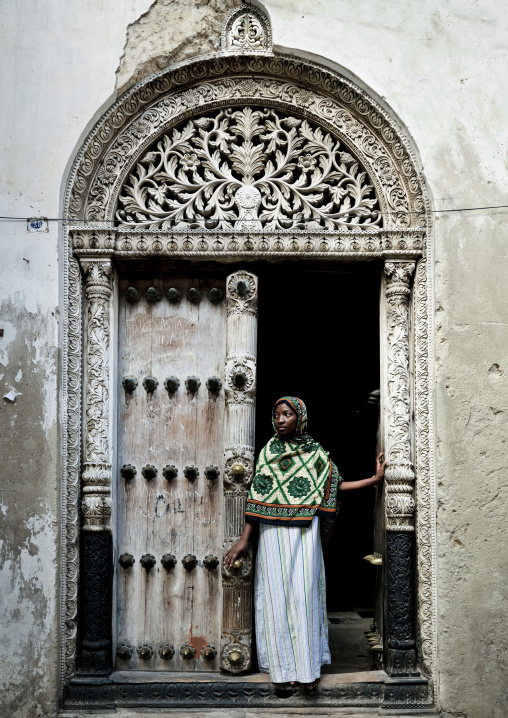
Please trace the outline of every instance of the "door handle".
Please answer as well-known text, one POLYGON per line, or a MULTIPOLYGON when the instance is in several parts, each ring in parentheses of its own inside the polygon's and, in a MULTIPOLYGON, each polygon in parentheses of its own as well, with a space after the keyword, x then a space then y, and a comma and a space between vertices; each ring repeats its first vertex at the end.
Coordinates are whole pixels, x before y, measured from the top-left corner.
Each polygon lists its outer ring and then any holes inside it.
POLYGON ((245 467, 243 463, 237 462, 231 466, 231 472, 236 479, 242 478, 245 473, 245 467))
POLYGON ((381 555, 376 553, 375 554, 371 554, 363 557, 364 559, 373 565, 377 566, 381 566, 383 564, 383 560, 381 555))

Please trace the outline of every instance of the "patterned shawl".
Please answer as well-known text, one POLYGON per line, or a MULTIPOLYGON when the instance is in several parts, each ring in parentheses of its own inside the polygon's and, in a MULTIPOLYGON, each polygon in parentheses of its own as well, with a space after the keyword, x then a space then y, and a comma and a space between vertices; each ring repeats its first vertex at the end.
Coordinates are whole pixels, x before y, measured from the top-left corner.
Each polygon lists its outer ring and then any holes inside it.
POLYGON ((272 412, 272 423, 276 432, 273 414, 280 403, 286 403, 297 413, 297 425, 295 433, 286 440, 276 434, 261 451, 257 462, 255 474, 246 506, 246 515, 250 520, 265 523, 304 526, 309 526, 315 514, 326 519, 327 528, 324 535, 329 535, 337 510, 337 500, 338 484, 342 480, 328 453, 306 433, 307 421, 307 411, 304 403, 296 397, 286 396, 277 401, 272 412))

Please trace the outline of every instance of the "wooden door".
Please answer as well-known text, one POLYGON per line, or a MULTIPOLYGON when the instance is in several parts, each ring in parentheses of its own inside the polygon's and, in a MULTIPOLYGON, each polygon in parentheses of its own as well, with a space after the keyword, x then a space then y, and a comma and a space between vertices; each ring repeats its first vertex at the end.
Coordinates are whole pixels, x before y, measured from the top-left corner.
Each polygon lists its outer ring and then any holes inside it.
POLYGON ((119 670, 218 671, 221 629, 221 561, 223 546, 223 473, 225 404, 223 387, 226 346, 225 280, 185 278, 174 278, 119 282, 119 313, 116 518, 115 570, 116 574, 116 665, 119 670))

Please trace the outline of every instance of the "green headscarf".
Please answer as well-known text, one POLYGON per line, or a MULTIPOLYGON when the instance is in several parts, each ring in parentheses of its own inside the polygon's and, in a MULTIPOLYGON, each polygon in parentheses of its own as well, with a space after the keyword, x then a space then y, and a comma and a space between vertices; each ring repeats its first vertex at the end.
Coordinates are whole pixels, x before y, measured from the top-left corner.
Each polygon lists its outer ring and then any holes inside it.
POLYGON ((272 415, 272 423, 276 433, 261 451, 257 462, 255 474, 246 506, 246 516, 251 520, 265 523, 304 526, 310 525, 313 517, 318 515, 333 523, 337 510, 337 493, 338 483, 342 480, 328 453, 306 433, 307 423, 307 410, 305 404, 298 397, 284 396, 275 403, 272 415), (274 410, 281 403, 287 403, 297 414, 297 424, 295 433, 286 439, 278 436, 274 421, 274 410))

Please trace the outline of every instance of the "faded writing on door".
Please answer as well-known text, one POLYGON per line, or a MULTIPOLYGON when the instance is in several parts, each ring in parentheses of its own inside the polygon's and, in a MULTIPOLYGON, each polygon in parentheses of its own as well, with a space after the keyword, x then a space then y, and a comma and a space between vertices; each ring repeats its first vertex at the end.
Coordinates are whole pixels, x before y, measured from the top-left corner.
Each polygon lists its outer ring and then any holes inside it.
POLYGON ((150 280, 119 280, 117 458, 115 560, 116 584, 116 665, 119 670, 211 671, 219 669, 221 582, 224 431, 224 372, 226 345, 225 281, 207 279, 175 279, 167 277, 150 280))

